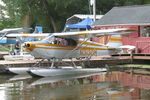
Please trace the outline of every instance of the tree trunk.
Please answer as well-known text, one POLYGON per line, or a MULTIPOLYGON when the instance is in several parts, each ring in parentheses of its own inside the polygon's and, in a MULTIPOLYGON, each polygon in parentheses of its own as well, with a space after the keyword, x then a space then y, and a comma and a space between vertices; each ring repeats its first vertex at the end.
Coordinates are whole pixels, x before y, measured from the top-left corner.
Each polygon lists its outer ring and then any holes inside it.
POLYGON ((31 24, 30 19, 30 18, 29 14, 27 14, 23 16, 23 25, 22 23, 23 27, 30 27, 30 22, 31 24))

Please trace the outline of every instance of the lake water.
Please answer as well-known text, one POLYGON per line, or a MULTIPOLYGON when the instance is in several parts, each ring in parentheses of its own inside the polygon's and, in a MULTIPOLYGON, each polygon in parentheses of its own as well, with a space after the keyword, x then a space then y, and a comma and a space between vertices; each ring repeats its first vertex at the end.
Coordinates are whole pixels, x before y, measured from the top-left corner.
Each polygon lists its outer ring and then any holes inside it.
POLYGON ((14 76, 6 75, 0 75, 0 100, 150 100, 150 76, 146 75, 135 75, 117 71, 111 71, 113 72, 103 73, 99 73, 91 75, 87 75, 65 76, 54 77, 38 78, 32 78, 31 76, 27 75, 18 75, 14 76))

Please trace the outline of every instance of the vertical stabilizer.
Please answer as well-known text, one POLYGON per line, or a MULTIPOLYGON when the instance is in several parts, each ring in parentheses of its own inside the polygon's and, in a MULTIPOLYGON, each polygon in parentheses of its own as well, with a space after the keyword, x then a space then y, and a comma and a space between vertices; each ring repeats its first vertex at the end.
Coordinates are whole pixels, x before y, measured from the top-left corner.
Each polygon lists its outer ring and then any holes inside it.
POLYGON ((122 44, 122 36, 120 35, 112 35, 109 40, 107 44, 107 46, 109 46, 111 48, 116 48, 121 46, 122 44))

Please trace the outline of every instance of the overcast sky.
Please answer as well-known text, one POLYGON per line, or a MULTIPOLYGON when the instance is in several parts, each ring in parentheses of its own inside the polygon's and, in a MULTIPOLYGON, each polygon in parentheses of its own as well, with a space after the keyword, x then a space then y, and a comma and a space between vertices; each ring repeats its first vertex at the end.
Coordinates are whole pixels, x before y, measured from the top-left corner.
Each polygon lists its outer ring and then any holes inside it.
MULTIPOLYGON (((4 13, 6 15, 3 17, 8 18, 7 13, 4 9, 0 9, 0 11, 4 13)), ((3 0, 0 0, 0 5, 6 6, 5 5, 2 1, 3 0)), ((0 15, 1 17, 1 13, 0 15)))
POLYGON ((0 0, 0 5, 4 5, 4 3, 0 0))

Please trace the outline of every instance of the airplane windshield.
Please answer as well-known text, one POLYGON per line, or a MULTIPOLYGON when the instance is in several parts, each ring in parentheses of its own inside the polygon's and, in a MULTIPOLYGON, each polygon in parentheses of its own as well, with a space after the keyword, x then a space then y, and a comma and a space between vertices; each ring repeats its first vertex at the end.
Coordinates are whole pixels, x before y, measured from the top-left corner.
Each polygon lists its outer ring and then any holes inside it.
POLYGON ((76 46, 77 44, 75 40, 67 38, 64 38, 56 36, 50 36, 45 39, 49 44, 65 45, 68 46, 76 46))
POLYGON ((46 38, 42 40, 45 41, 46 41, 50 43, 50 42, 54 41, 55 37, 52 35, 51 35, 46 38))
POLYGON ((50 44, 64 45, 69 46, 76 46, 77 45, 76 41, 70 38, 65 38, 52 35, 49 36, 42 41, 45 41, 50 44))

